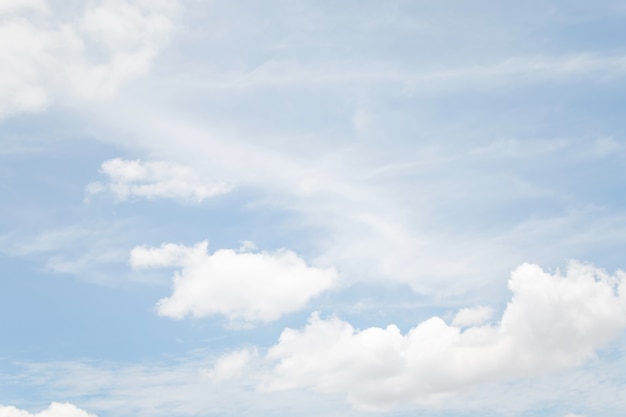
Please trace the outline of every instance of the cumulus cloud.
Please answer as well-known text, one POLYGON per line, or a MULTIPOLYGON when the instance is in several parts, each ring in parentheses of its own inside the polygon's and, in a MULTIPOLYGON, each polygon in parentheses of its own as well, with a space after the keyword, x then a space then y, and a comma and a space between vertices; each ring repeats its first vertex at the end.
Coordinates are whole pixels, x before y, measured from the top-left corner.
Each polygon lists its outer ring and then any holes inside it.
POLYGON ((273 252, 239 252, 223 249, 209 255, 207 240, 190 247, 173 244, 164 244, 159 247, 137 247, 132 250, 130 262, 133 269, 144 268, 178 266, 183 268, 174 275, 174 290, 171 296, 160 300, 157 305, 157 310, 160 315, 179 319, 188 315, 199 317, 221 314, 234 321, 241 320, 248 322, 265 322, 278 319, 281 315, 301 309, 313 297, 332 286, 338 276, 334 269, 324 269, 308 266, 303 259, 293 252, 284 249, 273 252))
POLYGON ((44 0, 13 1, 1 1, 0 14, 3 18, 0 22, 0 117, 23 111, 39 111, 47 107, 55 98, 66 97, 77 99, 105 98, 111 95, 124 83, 147 72, 151 63, 172 33, 177 9, 176 2, 170 0, 151 2, 140 0, 126 1, 116 0, 88 2, 80 13, 64 13, 62 7, 51 8, 44 0))
POLYGON ((208 198, 227 193, 231 191, 232 187, 224 184, 212 184, 204 182, 188 167, 168 162, 157 161, 153 162, 144 162, 137 160, 126 160, 118 158, 103 162, 100 170, 102 174, 108 177, 108 183, 94 182, 88 184, 87 191, 90 195, 106 192, 113 194, 117 200, 122 201, 135 197, 140 198, 155 199, 160 198, 187 201, 200 202, 208 198))
POLYGON ((397 404, 415 402, 429 403, 474 384, 526 376, 574 366, 593 356, 596 350, 620 334, 626 325, 626 274, 619 270, 613 277, 594 267, 574 262, 569 265, 566 275, 546 273, 538 265, 524 264, 512 272, 508 287, 514 293, 499 322, 461 328, 486 317, 486 313, 478 314, 482 310, 462 310, 451 326, 438 317, 426 320, 404 334, 394 324, 383 329, 375 327, 359 330, 337 318, 322 319, 316 314, 312 315, 308 324, 303 330, 285 329, 278 343, 269 350, 268 358, 278 362, 264 389, 277 390, 307 387, 322 392, 345 393, 353 404, 363 409, 383 409, 397 404))
POLYGON ((13 406, 4 406, 0 405, 0 417, 96 417, 96 414, 91 414, 68 403, 60 403, 52 402, 48 408, 38 413, 31 413, 27 411, 19 409, 13 406))

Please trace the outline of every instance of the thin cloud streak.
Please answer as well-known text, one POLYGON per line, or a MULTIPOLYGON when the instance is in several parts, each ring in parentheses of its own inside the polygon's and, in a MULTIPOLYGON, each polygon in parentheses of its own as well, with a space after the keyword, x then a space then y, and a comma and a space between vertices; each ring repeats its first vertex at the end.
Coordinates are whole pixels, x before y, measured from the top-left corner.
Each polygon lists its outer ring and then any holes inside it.
POLYGON ((542 56, 520 57, 512 57, 487 65, 479 65, 461 66, 457 68, 425 71, 421 69, 410 71, 391 67, 372 70, 362 69, 369 67, 361 62, 347 62, 324 67, 304 65, 296 61, 269 61, 247 72, 209 72, 204 81, 198 82, 202 87, 218 90, 244 90, 258 88, 305 88, 311 86, 339 84, 347 85, 358 84, 396 83, 403 84, 405 93, 430 92, 446 92, 454 93, 465 90, 486 89, 505 86, 509 88, 544 82, 553 82, 566 83, 582 77, 598 77, 606 80, 623 77, 626 70, 626 55, 598 55, 591 52, 557 57, 542 56))

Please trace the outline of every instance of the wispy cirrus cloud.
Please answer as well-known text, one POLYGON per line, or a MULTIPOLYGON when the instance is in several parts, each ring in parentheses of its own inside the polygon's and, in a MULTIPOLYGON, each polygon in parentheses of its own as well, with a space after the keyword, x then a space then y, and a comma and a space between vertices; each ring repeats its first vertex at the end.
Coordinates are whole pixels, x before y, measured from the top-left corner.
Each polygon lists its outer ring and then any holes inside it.
MULTIPOLYGON (((308 65, 292 60, 274 60, 268 61, 246 72, 214 72, 201 83, 204 87, 219 90, 229 90, 242 91, 253 89, 298 88, 308 85, 327 86, 341 84, 358 85, 363 84, 372 85, 388 83, 396 83, 404 86, 404 91, 408 93, 429 93, 444 92, 453 93, 465 90, 485 90, 506 85, 507 88, 554 81, 565 82, 588 77, 623 77, 626 73, 626 56, 588 53, 581 53, 559 56, 518 56, 508 57, 488 63, 465 65, 461 64, 443 69, 414 69, 410 71, 403 67, 390 64, 373 69, 363 65, 359 62, 338 62, 314 65, 308 65)), ((362 126, 364 117, 360 115, 357 120, 362 126)))
POLYGON ((134 277, 130 275, 127 266, 128 252, 136 245, 129 237, 124 235, 122 231, 130 232, 135 225, 131 222, 123 222, 116 224, 109 223, 106 228, 100 224, 59 226, 52 228, 47 228, 36 233, 16 233, 15 231, 0 235, 0 253, 33 261, 42 265, 45 271, 56 274, 74 276, 84 281, 107 286, 122 286, 132 283, 156 283, 152 276, 147 282, 144 274, 138 274, 134 277))

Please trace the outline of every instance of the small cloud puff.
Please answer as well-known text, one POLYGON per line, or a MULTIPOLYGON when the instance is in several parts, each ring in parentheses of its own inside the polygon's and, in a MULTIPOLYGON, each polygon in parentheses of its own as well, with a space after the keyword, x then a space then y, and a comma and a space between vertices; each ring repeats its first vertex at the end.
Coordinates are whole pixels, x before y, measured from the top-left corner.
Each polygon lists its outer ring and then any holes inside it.
POLYGON ((422 322, 404 334, 394 324, 383 328, 373 327, 360 330, 337 318, 322 319, 316 314, 312 315, 307 326, 303 330, 285 329, 276 345, 269 349, 267 358, 276 362, 273 374, 262 388, 268 390, 308 388, 321 392, 344 393, 357 408, 379 410, 407 403, 428 404, 476 384, 544 373, 577 365, 594 355, 595 351, 619 335, 626 326, 626 274, 620 271, 611 277, 600 269, 578 263, 570 263, 566 276, 546 273, 537 265, 523 264, 512 273, 508 286, 514 294, 498 323, 482 325, 492 312, 484 307, 461 310, 451 326, 437 316, 422 322))
POLYGON ((223 184, 212 184, 204 182, 188 167, 168 162, 142 162, 138 160, 126 160, 118 158, 104 161, 99 172, 108 177, 108 183, 94 182, 87 185, 87 193, 91 195, 107 192, 111 193, 119 201, 124 201, 132 198, 161 199, 171 199, 188 202, 200 202, 208 198, 227 193, 231 191, 233 187, 223 184))
MULTIPOLYGON (((164 244, 157 248, 151 247, 137 247, 132 250, 130 262, 133 269, 161 267, 183 267, 174 276, 174 290, 171 296, 160 300, 157 305, 157 310, 160 315, 180 319, 188 315, 199 317, 221 314, 233 321, 256 322, 266 322, 275 320, 284 314, 296 311, 305 306, 310 299, 331 287, 337 279, 337 273, 333 268, 325 269, 308 266, 303 259, 293 252, 284 249, 273 252, 240 252, 224 249, 209 254, 207 240, 190 247, 173 244, 164 244)), ((244 249, 250 250, 249 243, 244 249)))
POLYGON ((465 327, 479 325, 484 323, 490 320, 494 313, 493 309, 489 307, 483 306, 471 308, 464 308, 459 311, 455 316, 453 320, 452 325, 456 327, 465 327))
POLYGON ((243 349, 222 355, 215 363, 212 369, 207 371, 207 375, 212 381, 216 383, 235 378, 240 375, 243 370, 252 358, 258 355, 257 351, 254 349, 243 349))
POLYGON ((59 403, 53 402, 48 408, 38 413, 30 413, 12 406, 4 406, 0 405, 0 417, 96 417, 96 414, 91 414, 68 403, 59 403))

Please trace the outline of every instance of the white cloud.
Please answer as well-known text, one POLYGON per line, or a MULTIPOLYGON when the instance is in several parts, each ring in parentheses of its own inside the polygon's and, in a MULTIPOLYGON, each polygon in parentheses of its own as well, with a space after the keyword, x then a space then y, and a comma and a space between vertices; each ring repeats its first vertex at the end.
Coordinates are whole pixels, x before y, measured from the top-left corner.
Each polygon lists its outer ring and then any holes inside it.
POLYGON ((16 112, 44 110, 55 98, 86 99, 103 98, 111 95, 125 82, 145 73, 154 59, 173 31, 177 9, 175 1, 149 2, 137 0, 128 2, 115 0, 91 2, 78 14, 68 13, 65 17, 62 6, 52 9, 43 1, 11 1, 0 4, 0 12, 3 16, 0 26, 0 117, 16 112), (27 10, 37 15, 22 15, 27 10))
POLYGON ((577 365, 594 355, 595 351, 620 334, 626 325, 626 274, 620 270, 613 277, 594 267, 572 262, 565 276, 546 273, 537 265, 523 264, 514 271, 508 284, 514 296, 507 306, 499 323, 473 326, 463 330, 436 317, 426 320, 404 334, 395 326, 358 330, 338 318, 322 319, 314 313, 304 330, 285 329, 278 343, 268 351, 268 358, 278 361, 272 377, 264 388, 272 391, 306 387, 317 391, 345 393, 353 404, 363 409, 385 409, 398 404, 415 402, 426 403, 439 400, 449 394, 475 384, 543 373, 577 365))
POLYGON ((28 411, 22 410, 12 406, 4 406, 0 405, 0 417, 95 417, 95 414, 91 414, 68 403, 62 403, 52 402, 48 408, 38 413, 29 413, 28 411))
POLYGON ((492 308, 485 306, 478 306, 480 307, 468 308, 464 308, 459 311, 455 316, 453 320, 452 325, 456 327, 466 327, 471 326, 480 325, 488 321, 492 318, 494 312, 492 308))
MULTIPOLYGON (((231 379, 215 381, 207 371, 214 369, 221 357, 195 350, 183 356, 133 362, 90 361, 24 362, 17 364, 16 375, 0 377, 0 382, 10 384, 17 381, 40 395, 28 399, 35 402, 50 396, 80 405, 87 409, 122 417, 150 416, 155 417, 198 416, 199 410, 217 415, 252 415, 293 416, 293 410, 298 408, 306 416, 365 416, 362 412, 351 410, 341 395, 324 395, 308 390, 265 392, 252 389, 267 370, 266 364, 253 353, 242 372, 231 379), (233 411, 232 404, 238 404, 237 409, 233 411), (45 393, 39 389, 45 385, 45 393)), ((573 410, 580 414, 594 416, 589 410, 603 410, 604 415, 619 415, 626 406, 626 386, 623 382, 624 357, 595 361, 589 366, 534 378, 472 386, 466 392, 447 398, 444 404, 436 404, 435 410, 458 410, 451 415, 532 415, 538 404, 556 405, 551 415, 562 417, 573 410)), ((433 409, 416 407, 412 413, 402 412, 390 415, 431 415, 433 409)))
POLYGON ((284 314, 299 310, 313 297, 332 286, 338 276, 334 269, 324 269, 308 266, 303 259, 293 252, 283 249, 275 252, 239 253, 232 250, 219 250, 210 255, 208 251, 208 243, 204 241, 192 247, 172 244, 164 244, 157 248, 151 247, 137 247, 132 250, 130 262, 133 268, 145 268, 175 266, 181 266, 182 270, 174 275, 174 290, 172 296, 160 300, 157 306, 158 314, 180 319, 188 315, 199 317, 221 314, 232 320, 242 320, 246 322, 265 322, 277 319, 284 314))
POLYGON ((239 252, 249 252, 254 251, 258 249, 255 243, 251 241, 247 240, 241 242, 241 245, 239 249, 239 252))
POLYGON ((0 4, 0 15, 3 14, 12 13, 20 11, 32 9, 40 11, 46 11, 47 9, 46 3, 42 0, 3 0, 0 4))
POLYGON ((239 376, 249 362, 251 358, 257 356, 256 350, 244 349, 222 355, 215 363, 211 370, 207 371, 207 375, 215 382, 221 382, 239 376))
MULTIPOLYGON (((150 360, 133 362, 87 361, 70 361, 35 363, 20 362, 19 381, 32 388, 35 396, 31 401, 40 401, 40 397, 51 396, 81 405, 100 414, 123 417, 145 416, 150 417, 192 416, 216 415, 225 416, 251 415, 285 417, 292 416, 294 408, 300 410, 299 415, 310 417, 325 416, 338 417, 355 416, 340 397, 333 401, 320 402, 318 396, 307 392, 292 392, 262 393, 252 388, 258 381, 258 365, 254 351, 250 350, 250 359, 241 375, 232 374, 231 379, 216 380, 207 370, 207 364, 213 364, 213 371, 220 361, 213 355, 203 351, 194 350, 190 355, 166 358, 160 361, 150 360), (45 392, 39 389, 45 385, 45 392)), ((2 380, 8 384, 15 382, 15 378, 2 380)))
POLYGON ((126 160, 118 158, 104 161, 101 166, 101 173, 110 179, 107 183, 94 182, 87 185, 87 191, 90 195, 105 192, 109 192, 114 195, 117 200, 123 201, 133 197, 150 199, 167 198, 185 201, 201 202, 205 199, 230 192, 233 187, 223 184, 212 184, 204 182, 189 168, 169 162, 142 162, 138 160, 126 160))

